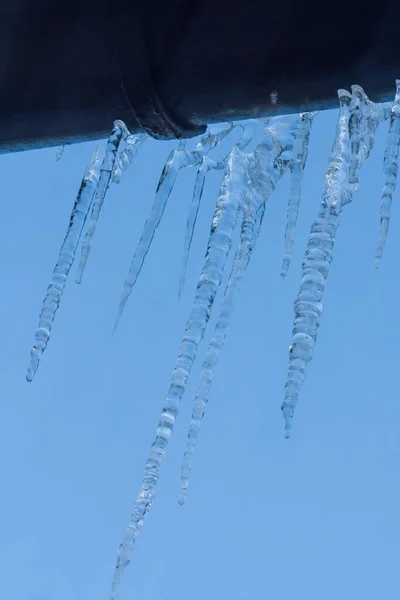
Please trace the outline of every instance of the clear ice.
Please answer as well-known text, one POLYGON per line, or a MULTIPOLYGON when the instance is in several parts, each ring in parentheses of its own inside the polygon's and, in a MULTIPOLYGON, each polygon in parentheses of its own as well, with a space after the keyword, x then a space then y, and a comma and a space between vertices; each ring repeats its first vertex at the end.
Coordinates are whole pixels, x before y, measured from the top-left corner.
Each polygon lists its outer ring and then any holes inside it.
POLYGON ((382 194, 380 233, 376 254, 375 267, 379 268, 386 242, 390 218, 390 212, 393 194, 395 190, 398 170, 398 160, 400 141, 400 80, 396 80, 396 90, 395 101, 391 111, 388 139, 384 157, 384 166, 385 183, 382 194))
POLYGON ((215 369, 224 344, 234 308, 235 299, 259 235, 265 212, 266 202, 291 162, 282 158, 283 151, 292 150, 296 135, 289 139, 294 132, 289 132, 289 138, 274 139, 274 130, 266 130, 269 138, 264 140, 255 150, 253 155, 248 155, 244 177, 241 205, 242 216, 240 242, 236 252, 229 280, 227 285, 221 310, 215 327, 214 334, 208 347, 203 364, 199 383, 193 406, 186 447, 181 472, 181 491, 179 502, 182 506, 186 502, 193 457, 200 430, 201 422, 203 418, 215 369))
POLYGON ((130 135, 125 125, 122 121, 116 120, 114 123, 113 129, 108 140, 105 154, 101 168, 98 183, 96 188, 94 200, 92 204, 91 216, 84 239, 82 246, 80 260, 76 275, 76 283, 81 283, 91 248, 92 239, 96 230, 98 221, 107 191, 110 184, 113 173, 115 167, 116 157, 121 140, 123 136, 126 138, 130 135))
POLYGON ((304 378, 307 365, 312 358, 323 308, 322 299, 331 263, 340 214, 346 204, 350 203, 358 187, 358 173, 373 147, 376 130, 380 122, 388 117, 386 105, 376 105, 369 101, 361 87, 354 85, 351 94, 345 90, 338 90, 340 105, 339 116, 334 144, 326 173, 320 212, 312 226, 302 267, 303 273, 299 293, 294 305, 295 313, 292 344, 289 349, 289 368, 282 407, 285 424, 285 436, 290 437, 293 414, 304 378))
POLYGON ((112 586, 111 599, 115 599, 117 588, 123 573, 130 561, 132 549, 145 517, 153 503, 160 474, 161 462, 164 457, 193 363, 208 322, 232 243, 232 235, 238 220, 242 216, 240 243, 226 292, 221 314, 217 324, 215 335, 207 351, 189 433, 187 450, 182 470, 181 503, 185 501, 194 446, 198 434, 199 414, 203 413, 213 372, 225 339, 233 307, 233 301, 246 268, 262 222, 266 200, 275 188, 277 182, 291 163, 294 144, 299 127, 300 115, 270 119, 261 141, 252 153, 246 154, 242 150, 254 136, 256 129, 253 123, 243 129, 243 136, 233 148, 229 156, 214 214, 207 250, 192 309, 172 375, 157 431, 145 469, 141 487, 128 525, 119 548, 116 568, 112 586))
POLYGON ((284 278, 287 274, 290 266, 295 239, 296 228, 301 196, 301 186, 308 153, 308 147, 312 124, 317 112, 301 113, 300 115, 301 119, 298 126, 292 160, 290 165, 291 177, 290 191, 287 214, 287 221, 285 233, 285 248, 282 265, 281 274, 284 278))
POLYGON ((117 153, 115 159, 115 163, 113 168, 111 181, 115 183, 120 183, 124 172, 133 164, 137 154, 140 149, 148 137, 146 133, 140 133, 138 134, 128 134, 125 139, 126 147, 117 153))
POLYGON ((115 600, 118 583, 130 560, 132 549, 138 533, 142 527, 144 518, 152 506, 160 473, 161 462, 164 458, 186 384, 209 318, 217 291, 222 279, 223 272, 232 243, 232 237, 236 222, 241 201, 243 172, 247 158, 235 145, 227 162, 227 169, 223 179, 213 218, 205 260, 198 284, 192 310, 188 320, 180 351, 173 370, 170 385, 164 403, 156 434, 146 465, 141 487, 119 549, 116 568, 112 585, 111 598, 115 600))
POLYGON ((48 287, 40 315, 38 328, 35 335, 35 343, 31 350, 31 358, 26 377, 28 382, 32 381, 39 365, 41 355, 45 350, 49 341, 52 327, 65 287, 67 280, 75 255, 86 219, 91 206, 99 175, 100 162, 99 153, 99 147, 97 147, 89 163, 81 183, 71 214, 67 232, 61 247, 50 285, 48 287))

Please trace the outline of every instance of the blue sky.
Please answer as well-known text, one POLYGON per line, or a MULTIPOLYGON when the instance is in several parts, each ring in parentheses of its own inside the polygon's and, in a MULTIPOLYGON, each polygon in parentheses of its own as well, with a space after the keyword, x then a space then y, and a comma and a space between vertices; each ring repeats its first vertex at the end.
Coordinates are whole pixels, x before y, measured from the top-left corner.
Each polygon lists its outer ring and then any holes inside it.
MULTIPOLYGON (((335 130, 336 111, 318 115, 313 128, 292 266, 285 281, 280 276, 288 187, 286 178, 271 198, 259 242, 242 285, 223 355, 217 369, 195 457, 187 505, 178 506, 180 470, 190 413, 206 342, 201 347, 163 468, 156 501, 137 540, 132 562, 120 587, 120 599, 179 600, 270 598, 277 600, 335 600, 395 598, 399 595, 398 558, 400 485, 397 471, 400 460, 398 382, 399 299, 398 269, 400 217, 396 192, 388 241, 380 272, 373 269, 383 180, 382 163, 388 124, 380 129, 373 154, 362 173, 360 191, 342 215, 316 349, 296 411, 291 440, 284 440, 280 407, 286 373, 295 299, 301 278, 301 263, 309 228, 318 210, 324 173, 335 130)), ((55 163, 55 148, 0 157, 3 204, 0 239, 2 262, 2 307, 0 457, 2 478, 0 556, 0 589, 7 600, 100 600, 108 597, 119 542, 139 486, 202 263, 220 175, 210 174, 200 214, 183 298, 177 296, 186 218, 195 172, 182 172, 142 273, 114 338, 111 334, 122 285, 171 144, 151 141, 144 146, 133 169, 108 193, 82 286, 69 281, 48 347, 33 384, 25 383, 25 372, 42 301, 63 238, 76 192, 94 144, 67 147, 61 162, 55 163)))

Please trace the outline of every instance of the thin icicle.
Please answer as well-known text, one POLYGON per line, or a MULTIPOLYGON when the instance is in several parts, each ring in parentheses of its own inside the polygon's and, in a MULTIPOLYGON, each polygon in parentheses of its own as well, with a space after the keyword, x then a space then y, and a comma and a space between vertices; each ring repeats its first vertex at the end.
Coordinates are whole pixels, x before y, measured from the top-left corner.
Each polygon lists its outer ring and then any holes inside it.
POLYGON ((299 294, 294 306, 295 314, 293 333, 293 341, 289 351, 289 371, 285 389, 285 395, 282 407, 285 423, 285 436, 290 437, 291 422, 301 385, 304 380, 306 366, 311 359, 316 339, 319 322, 322 311, 322 298, 331 262, 336 232, 339 222, 339 217, 342 206, 342 200, 347 188, 347 172, 349 160, 349 109, 351 96, 346 90, 339 90, 340 109, 337 129, 329 164, 326 174, 321 209, 317 219, 312 226, 303 264, 303 274, 299 294))
POLYGON ((312 357, 323 307, 322 299, 331 263, 336 234, 339 223, 339 216, 344 206, 350 202, 358 186, 358 172, 369 155, 374 143, 374 138, 378 125, 387 115, 387 107, 383 105, 375 105, 369 101, 361 87, 352 85, 352 96, 344 90, 339 90, 340 106, 338 126, 329 164, 325 177, 325 182, 320 213, 312 226, 302 267, 303 273, 299 294, 294 304, 295 315, 293 333, 293 340, 289 350, 289 370, 285 388, 285 394, 282 410, 285 422, 285 436, 290 437, 291 424, 300 389, 305 377, 305 370, 312 357))
POLYGON ((384 168, 385 182, 382 194, 381 211, 380 232, 376 254, 375 267, 379 268, 381 263, 389 226, 392 197, 396 187, 398 168, 398 160, 400 141, 400 80, 396 80, 396 91, 395 100, 391 114, 388 139, 384 157, 384 168))
POLYGON ((227 129, 215 133, 207 132, 200 140, 195 150, 185 150, 182 145, 176 150, 171 151, 163 170, 158 185, 153 205, 149 217, 146 222, 138 245, 131 263, 127 277, 124 284, 120 299, 117 317, 114 326, 114 332, 118 325, 123 313, 128 300, 142 268, 156 231, 162 219, 166 206, 179 172, 183 168, 197 166, 201 161, 204 155, 218 144, 229 134, 233 127, 232 123, 227 129))
POLYGON ((155 439, 152 445, 150 455, 147 461, 141 487, 128 525, 119 548, 116 568, 111 591, 111 600, 115 599, 118 585, 124 570, 129 563, 134 542, 138 533, 142 526, 144 518, 150 509, 154 500, 156 488, 159 479, 161 462, 166 453, 167 447, 178 412, 181 399, 186 387, 187 381, 208 321, 232 243, 232 237, 242 194, 243 162, 247 159, 235 146, 228 161, 228 168, 223 180, 212 223, 209 242, 203 268, 199 280, 192 310, 186 326, 185 333, 172 375, 168 392, 166 396, 155 439))
POLYGON ((60 161, 63 155, 65 147, 64 145, 60 146, 59 146, 56 151, 56 158, 55 156, 56 162, 60 161))
POLYGON ((148 137, 146 133, 140 133, 138 134, 129 134, 126 139, 127 146, 116 155, 115 163, 112 175, 112 182, 119 184, 124 172, 131 166, 138 152, 148 137))
POLYGON ((195 398, 181 473, 181 494, 178 503, 182 505, 186 502, 193 458, 202 420, 207 402, 214 371, 224 344, 229 325, 233 312, 235 299, 242 279, 246 271, 259 234, 264 215, 266 202, 286 170, 286 163, 275 156, 270 145, 261 144, 255 151, 253 160, 249 161, 247 177, 250 182, 246 191, 243 195, 243 218, 241 228, 240 244, 237 250, 229 280, 225 292, 222 308, 215 328, 214 335, 208 347, 202 368, 200 381, 195 398))
POLYGON ((83 275, 91 249, 91 245, 99 217, 108 188, 110 184, 119 145, 123 136, 127 136, 129 133, 124 123, 117 119, 114 123, 113 129, 107 143, 105 155, 103 161, 92 207, 91 216, 82 246, 80 260, 75 279, 77 284, 81 283, 83 275))
POLYGON ((89 163, 85 173, 71 213, 68 229, 59 253, 58 259, 54 269, 52 279, 46 293, 39 319, 39 324, 35 336, 35 343, 31 351, 31 358, 26 377, 28 382, 32 381, 39 365, 41 355, 45 350, 49 340, 53 323, 64 291, 68 275, 72 266, 87 215, 91 205, 99 176, 100 161, 99 154, 99 147, 97 147, 89 163))
POLYGON ((178 295, 181 296, 186 277, 188 259, 192 242, 199 209, 204 188, 205 180, 207 173, 211 170, 221 170, 225 168, 225 161, 215 162, 207 156, 203 156, 201 164, 197 173, 193 194, 188 216, 183 255, 182 267, 179 285, 178 295))
POLYGON ((301 196, 301 188, 304 171, 308 153, 308 148, 311 129, 313 120, 317 113, 314 112, 310 113, 303 113, 300 115, 301 119, 295 135, 293 158, 290 165, 291 173, 290 195, 289 196, 286 227, 285 234, 285 248, 282 265, 281 274, 283 278, 287 275, 290 265, 295 239, 297 220, 301 196))

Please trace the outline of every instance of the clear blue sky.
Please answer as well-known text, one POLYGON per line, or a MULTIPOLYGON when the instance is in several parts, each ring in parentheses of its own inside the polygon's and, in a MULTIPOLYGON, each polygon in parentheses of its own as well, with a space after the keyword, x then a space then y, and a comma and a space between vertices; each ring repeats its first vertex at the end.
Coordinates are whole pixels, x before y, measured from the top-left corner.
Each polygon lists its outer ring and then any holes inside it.
MULTIPOLYGON (((399 500, 399 284, 398 269, 400 216, 398 192, 394 200, 391 226, 381 271, 373 270, 383 178, 381 169, 388 124, 381 128, 373 154, 363 171, 359 193, 342 215, 317 345, 295 415, 292 439, 284 440, 280 407, 287 368, 294 300, 300 283, 302 258, 310 225, 317 212, 324 173, 334 135, 337 112, 318 115, 313 129, 292 267, 286 280, 280 278, 288 187, 287 178, 270 200, 260 240, 243 283, 221 361, 217 369, 195 458, 187 505, 178 507, 180 469, 189 419, 205 345, 201 348, 164 465, 157 498, 138 538, 131 565, 121 586, 120 598, 154 600, 254 599, 293 600, 398 599, 399 500)), ((195 171, 182 173, 143 271, 115 336, 111 336, 121 288, 170 147, 169 143, 146 143, 133 170, 109 191, 82 286, 69 282, 53 330, 53 335, 32 385, 24 380, 41 304, 67 225, 72 203, 94 144, 67 147, 60 163, 55 163, 55 149, 0 156, 2 184, 1 253, 1 396, 0 591, 7 600, 107 600, 119 542, 137 492, 200 271, 220 175, 210 175, 201 209, 183 299, 177 297, 185 224, 195 171)))

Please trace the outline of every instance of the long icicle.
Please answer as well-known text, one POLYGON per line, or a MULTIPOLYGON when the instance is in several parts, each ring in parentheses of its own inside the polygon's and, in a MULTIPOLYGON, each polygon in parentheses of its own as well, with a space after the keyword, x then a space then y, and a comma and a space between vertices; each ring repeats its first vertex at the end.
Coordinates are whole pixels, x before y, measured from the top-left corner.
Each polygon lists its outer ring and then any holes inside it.
POLYGON ((168 392, 165 399, 155 439, 152 445, 150 455, 146 463, 141 487, 128 525, 119 548, 116 568, 111 589, 111 600, 115 599, 118 584, 124 571, 130 560, 132 549, 137 535, 143 524, 144 518, 152 506, 160 473, 160 466, 165 454, 192 365, 195 359, 199 345, 203 337, 232 243, 232 238, 240 202, 244 155, 234 146, 230 157, 215 209, 205 261, 199 280, 193 305, 179 353, 174 367, 168 392))
POLYGON ((322 309, 322 298, 332 258, 332 254, 342 205, 342 200, 347 188, 347 173, 350 151, 349 128, 349 110, 351 95, 345 90, 339 90, 340 110, 336 134, 326 175, 321 209, 317 219, 312 225, 303 266, 303 274, 299 294, 294 305, 295 315, 293 333, 293 341, 289 351, 289 370, 285 388, 285 395, 282 407, 285 424, 285 436, 290 437, 291 423, 299 392, 305 376, 305 369, 312 356, 322 309))
POLYGON ((317 113, 313 112, 311 113, 302 113, 300 122, 296 132, 293 156, 290 167, 291 171, 291 180, 287 214, 287 220, 285 234, 285 247, 281 272, 282 277, 286 276, 290 266, 295 239, 296 228, 301 196, 301 186, 308 153, 308 147, 311 129, 313 120, 317 113))
POLYGON ((145 224, 141 237, 130 266, 121 294, 118 311, 114 326, 115 331, 122 316, 127 302, 143 266, 146 257, 149 250, 156 231, 161 221, 170 195, 177 178, 180 169, 195 166, 199 164, 205 154, 219 143, 229 134, 233 127, 232 123, 227 129, 214 133, 207 132, 200 140, 195 150, 186 150, 180 146, 177 150, 171 151, 166 163, 159 181, 153 205, 149 216, 145 224))
POLYGON ((375 268, 379 268, 381 263, 389 226, 392 197, 396 187, 398 168, 398 160, 400 141, 400 80, 396 80, 396 90, 395 101, 391 113, 388 139, 384 157, 384 168, 385 182, 382 193, 381 210, 380 233, 376 253, 375 268))
MULTIPOLYGON (((268 148, 269 159, 265 170, 265 180, 260 182, 261 178, 257 172, 254 178, 256 182, 245 191, 243 203, 243 218, 241 228, 240 243, 236 253, 230 276, 225 292, 222 308, 215 328, 213 337, 208 347, 202 368, 199 384, 194 402, 184 457, 181 472, 181 492, 179 500, 179 504, 183 505, 187 498, 189 482, 195 448, 197 442, 204 413, 215 368, 217 364, 223 347, 234 308, 234 303, 243 277, 246 271, 260 231, 265 211, 266 202, 287 169, 287 163, 275 156, 270 148, 268 148)), ((251 162, 248 168, 251 172, 251 162)))
POLYGON ((282 408, 285 424, 285 436, 290 437, 292 419, 300 390, 305 377, 305 368, 312 358, 323 307, 322 300, 331 263, 336 234, 339 223, 339 216, 344 206, 350 202, 358 188, 358 173, 373 147, 375 135, 378 125, 388 117, 388 104, 376 105, 368 100, 361 86, 352 86, 352 96, 344 90, 339 90, 340 108, 338 125, 329 165, 326 173, 321 209, 317 219, 312 226, 302 267, 303 273, 299 294, 294 304, 295 317, 293 332, 293 340, 289 350, 289 369, 282 408))
POLYGON ((54 269, 52 279, 46 293, 39 319, 38 328, 35 335, 35 343, 31 350, 31 356, 26 378, 28 382, 32 381, 38 368, 41 355, 45 350, 49 341, 52 327, 65 287, 68 275, 72 266, 83 229, 93 198, 99 176, 100 161, 99 154, 99 147, 97 147, 89 162, 80 186, 71 214, 67 232, 60 250, 58 259, 54 269))
POLYGON ((77 284, 81 283, 83 275, 87 262, 90 253, 92 240, 95 232, 100 214, 108 188, 110 184, 112 174, 119 145, 123 136, 130 135, 124 123, 118 119, 114 123, 113 129, 107 143, 105 155, 103 161, 92 207, 91 217, 82 246, 80 260, 75 279, 77 284))

